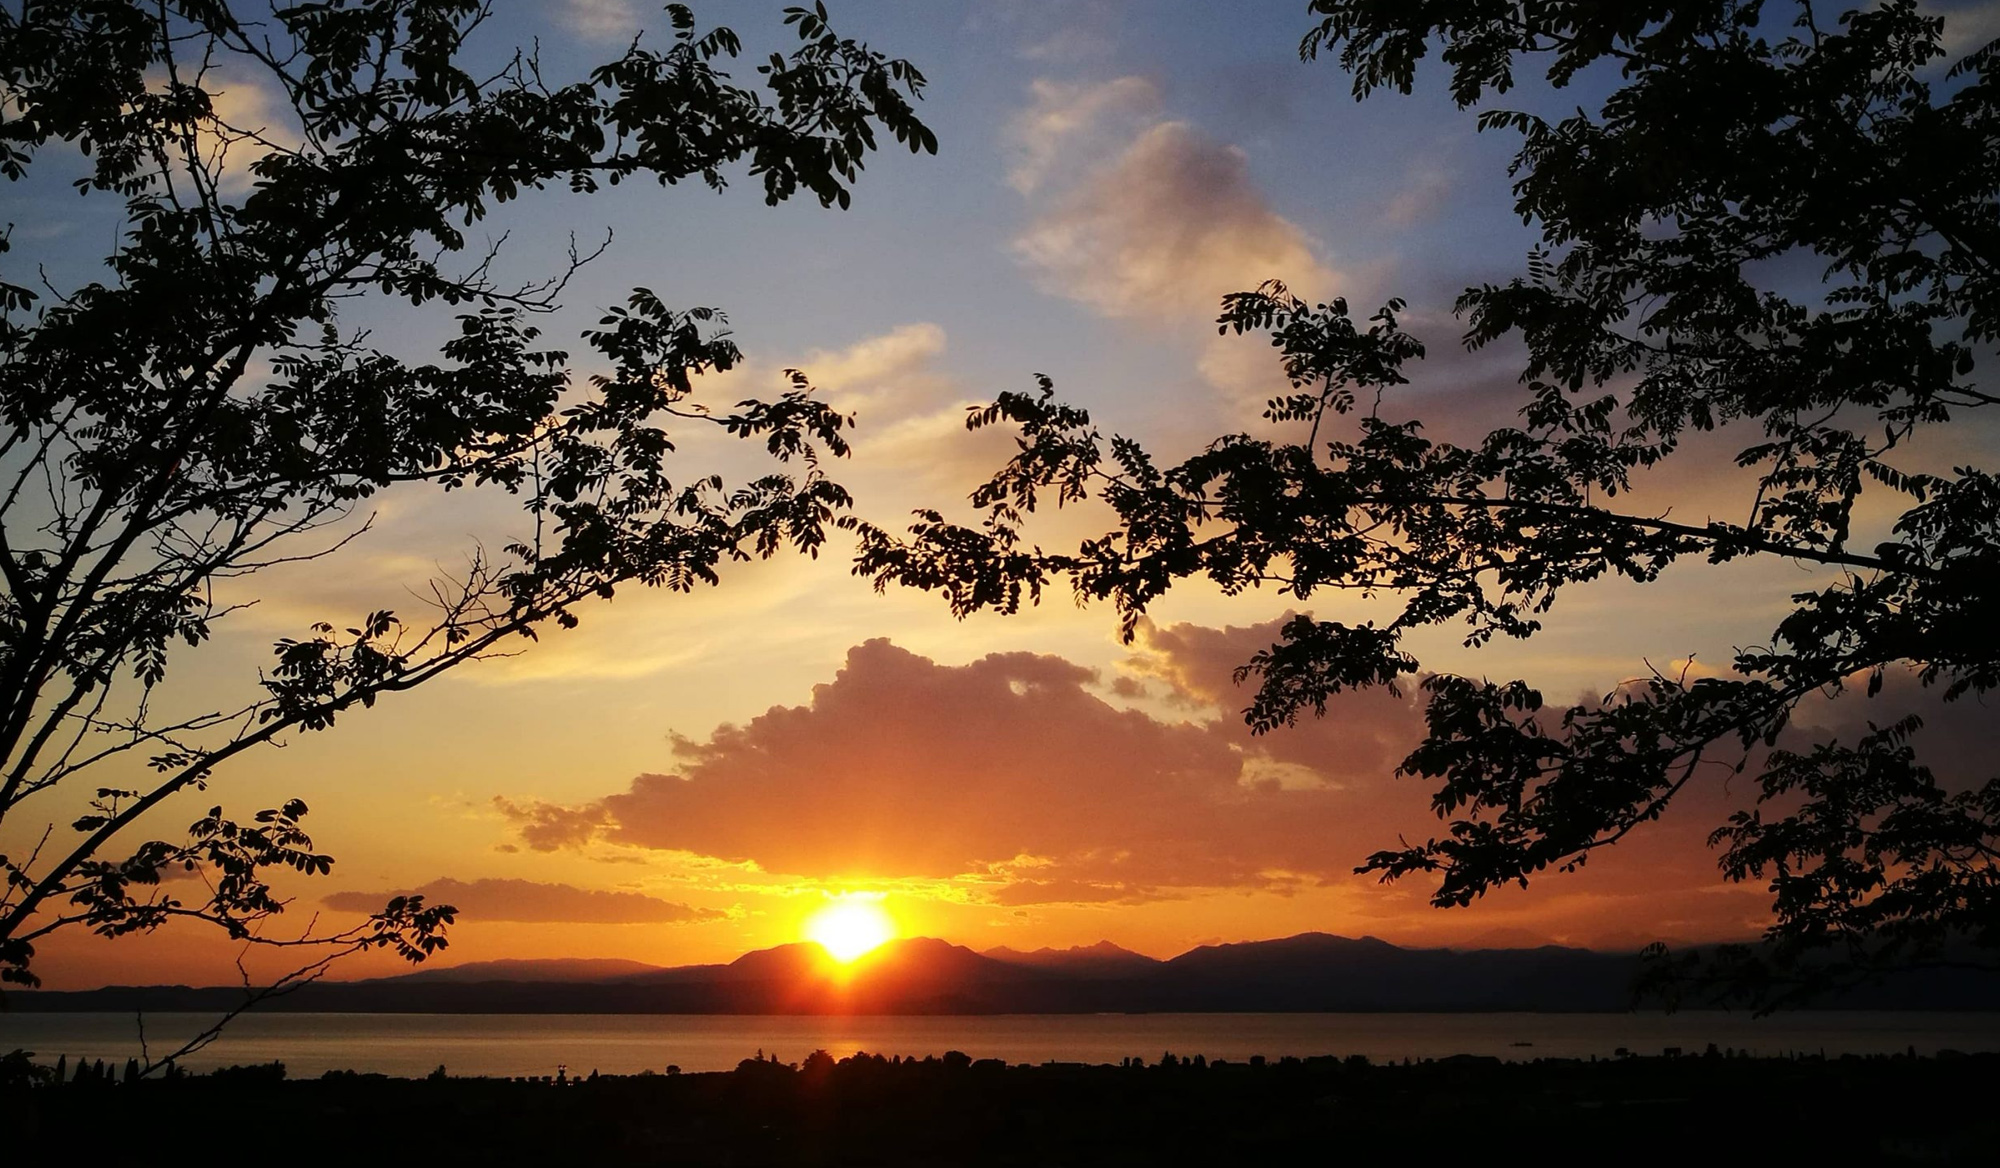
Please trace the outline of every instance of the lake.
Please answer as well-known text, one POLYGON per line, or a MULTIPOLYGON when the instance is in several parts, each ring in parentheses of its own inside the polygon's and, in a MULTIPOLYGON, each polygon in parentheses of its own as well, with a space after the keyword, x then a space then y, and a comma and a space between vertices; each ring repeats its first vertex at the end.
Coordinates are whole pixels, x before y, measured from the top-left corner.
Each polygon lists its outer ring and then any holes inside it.
MULTIPOLYGON (((1164 1052, 1230 1059, 1362 1054, 1377 1062, 1476 1054, 1521 1061, 1541 1057, 1609 1057, 1620 1047, 1648 1055, 1676 1046, 1695 1054, 1711 1043, 1767 1057, 1795 1052, 1838 1054, 1935 1053, 1939 1050, 2000 1051, 2000 1013, 1800 1012, 1757 1020, 1743 1013, 1690 1011, 1673 1014, 1195 1014, 933 1016, 457 1015, 277 1013, 245 1016, 187 1064, 191 1069, 279 1060, 297 1077, 344 1069, 417 1077, 442 1064, 455 1076, 553 1075, 557 1068, 625 1074, 675 1065, 687 1071, 727 1070, 761 1050, 793 1063, 818 1048, 841 1058, 856 1051, 920 1057, 954 1050, 1011 1063, 1157 1061, 1164 1052)), ((51 1063, 59 1054, 119 1064, 139 1052, 139 1022, 132 1014, 0 1012, 0 1053, 22 1047, 51 1063)), ((202 1029, 207 1015, 157 1013, 144 1018, 145 1039, 156 1054, 202 1029)))

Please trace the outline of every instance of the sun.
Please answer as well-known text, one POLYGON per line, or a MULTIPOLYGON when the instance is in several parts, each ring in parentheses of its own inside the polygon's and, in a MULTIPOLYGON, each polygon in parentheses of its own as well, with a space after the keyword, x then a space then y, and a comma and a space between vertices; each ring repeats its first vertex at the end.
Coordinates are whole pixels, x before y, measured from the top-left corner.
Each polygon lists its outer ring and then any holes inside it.
POLYGON ((809 918, 804 929, 807 939, 817 942, 837 961, 848 964, 895 937, 897 932, 894 921, 875 898, 841 897, 809 918))

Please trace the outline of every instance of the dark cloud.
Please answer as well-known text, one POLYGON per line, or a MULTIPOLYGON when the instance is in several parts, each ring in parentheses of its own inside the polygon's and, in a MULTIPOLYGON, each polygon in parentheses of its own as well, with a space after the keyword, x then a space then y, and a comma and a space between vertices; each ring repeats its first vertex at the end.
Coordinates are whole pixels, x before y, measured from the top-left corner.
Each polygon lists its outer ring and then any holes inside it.
POLYGON ((520 803, 496 795, 493 801, 497 810, 515 825, 523 843, 535 850, 545 852, 580 846, 588 842, 610 822, 601 807, 588 806, 574 808, 540 801, 520 803))
MULTIPOLYGON (((1384 687, 1336 694, 1323 718, 1304 717, 1295 727, 1251 740, 1246 731, 1239 738, 1276 762, 1310 768, 1326 780, 1348 786, 1372 786, 1387 781, 1421 735, 1424 715, 1414 680, 1393 693, 1384 687)), ((1234 682, 1233 671, 1280 639, 1280 629, 1293 614, 1255 625, 1211 628, 1185 623, 1164 627, 1142 621, 1134 667, 1167 683, 1172 693, 1191 705, 1219 710, 1231 731, 1240 729, 1241 713, 1254 697, 1257 679, 1234 682)))
POLYGON ((636 892, 587 889, 556 883, 542 883, 516 879, 481 879, 468 882, 447 877, 434 880, 417 888, 378 893, 353 891, 338 892, 324 898, 323 904, 335 910, 369 913, 378 912, 391 896, 422 895, 428 903, 455 905, 467 920, 540 923, 547 922, 606 924, 661 924, 697 922, 724 918, 725 913, 661 899, 636 892))

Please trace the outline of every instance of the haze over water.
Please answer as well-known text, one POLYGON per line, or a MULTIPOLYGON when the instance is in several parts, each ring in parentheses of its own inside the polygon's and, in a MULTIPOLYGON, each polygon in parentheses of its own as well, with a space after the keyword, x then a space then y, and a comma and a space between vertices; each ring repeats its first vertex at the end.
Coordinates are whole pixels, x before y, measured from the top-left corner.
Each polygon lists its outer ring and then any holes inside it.
MULTIPOLYGON (((1649 1056, 1674 1046, 1697 1055, 1710 1043, 1768 1057, 1793 1053, 1838 1055, 2000 1050, 2000 1015, 1896 1012, 1798 1012, 1760 1020, 1743 1013, 1688 1011, 1672 1014, 1216 1014, 921 1016, 463 1015, 252 1013, 230 1024, 224 1038, 187 1061, 190 1070, 282 1060, 294 1078, 340 1069, 420 1077, 441 1064, 459 1076, 547 1075, 563 1064, 574 1074, 661 1072, 671 1063, 688 1072, 726 1070, 761 1051, 795 1063, 817 1048, 843 1058, 858 1051, 919 1057, 954 1050, 1011 1063, 1157 1061, 1163 1052, 1228 1060, 1362 1054, 1377 1062, 1476 1054, 1510 1059, 1610 1057, 1620 1047, 1649 1056)), ((138 1053, 139 1023, 129 1013, 0 1014, 0 1049, 26 1048, 48 1062, 60 1055, 117 1064, 138 1053)), ((145 1018, 145 1035, 156 1055, 199 1030, 208 1016, 163 1013, 145 1018)))

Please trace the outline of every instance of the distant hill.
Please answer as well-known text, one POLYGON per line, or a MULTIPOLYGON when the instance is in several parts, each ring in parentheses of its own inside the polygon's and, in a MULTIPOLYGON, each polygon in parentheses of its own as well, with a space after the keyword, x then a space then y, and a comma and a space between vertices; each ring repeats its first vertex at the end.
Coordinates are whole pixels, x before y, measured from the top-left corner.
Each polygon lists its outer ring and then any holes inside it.
POLYGON ((611 958, 557 958, 553 959, 501 959, 422 969, 415 972, 372 981, 473 983, 492 982, 588 983, 631 977, 660 971, 662 967, 636 961, 611 958))
MULTIPOLYGON (((481 962, 362 982, 312 984, 260 1007, 267 1010, 456 1013, 942 1014, 1150 1012, 1443 1012, 1488 1011, 1599 1012, 1628 1010, 1636 957, 1548 945, 1521 949, 1410 949, 1373 938, 1310 933, 1276 940, 1204 946, 1162 962, 1109 944, 1025 953, 1003 947, 983 953, 929 937, 892 941, 848 966, 836 963, 817 944, 793 944, 753 951, 728 964, 659 968, 635 962, 578 960, 481 962)), ((222 1011, 242 1002, 241 988, 152 987, 9 992, 6 1006, 19 1011, 222 1011)), ((1827 1003, 1838 1008, 1979 1010, 2000 1008, 2000 977, 1951 972, 1913 976, 1827 1003)))
POLYGON ((1405 949, 1373 937, 1351 938, 1309 932, 1286 939, 1200 947, 1166 962, 1171 1009, 1198 1009, 1218 1000, 1262 1000, 1278 1011, 1479 1011, 1483 1010, 1612 1011, 1628 1008, 1635 957, 1556 947, 1510 950, 1405 949))
POLYGON ((1009 1003, 1026 1000, 1059 1009, 1061 1003, 1034 993, 1031 987, 1048 981, 1042 974, 987 958, 964 947, 927 937, 891 941, 847 966, 833 962, 816 943, 796 943, 750 952, 730 964, 664 969, 622 980, 610 989, 613 1000, 633 1002, 638 1012, 747 1013, 856 1013, 935 1014, 1014 1012, 1009 1003))
POLYGON ((1156 959, 1104 941, 1094 945, 1057 949, 1047 947, 1025 952, 1003 946, 985 950, 982 955, 1007 964, 1054 971, 1080 977, 1101 978, 1137 977, 1148 975, 1164 963, 1156 959))
MULTIPOLYGON (((1559 944, 1552 939, 1524 928, 1512 927, 1500 927, 1487 930, 1448 947, 1459 950, 1502 949, 1529 949, 1559 944)), ((1640 941, 1628 947, 1634 950, 1641 948, 1649 941, 1640 941)), ((1620 946, 1609 946, 1612 951, 1618 950, 1620 946)))

